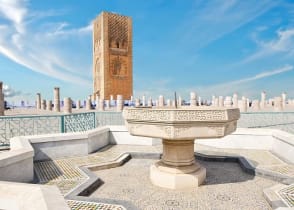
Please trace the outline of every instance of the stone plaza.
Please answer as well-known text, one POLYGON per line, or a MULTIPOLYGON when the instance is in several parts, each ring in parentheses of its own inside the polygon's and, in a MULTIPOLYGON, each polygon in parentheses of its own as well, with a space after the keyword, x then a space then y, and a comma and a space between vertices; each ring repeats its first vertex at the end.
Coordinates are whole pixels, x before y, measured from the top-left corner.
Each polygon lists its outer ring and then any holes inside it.
POLYGON ((251 98, 235 93, 231 96, 212 96, 209 100, 191 91, 187 99, 175 94, 175 98, 166 98, 162 94, 155 99, 145 95, 133 97, 132 50, 132 20, 128 17, 112 13, 104 12, 93 21, 93 93, 80 100, 74 101, 68 96, 62 98, 62 87, 53 87, 52 98, 45 99, 41 92, 36 93, 35 107, 26 107, 6 109, 4 101, 2 82, 0 82, 0 209, 9 210, 15 209, 28 210, 56 209, 60 210, 73 209, 135 210, 140 209, 152 210, 239 209, 249 210, 279 209, 294 209, 294 99, 288 98, 285 92, 273 98, 267 98, 267 93, 262 91, 259 99, 251 98))

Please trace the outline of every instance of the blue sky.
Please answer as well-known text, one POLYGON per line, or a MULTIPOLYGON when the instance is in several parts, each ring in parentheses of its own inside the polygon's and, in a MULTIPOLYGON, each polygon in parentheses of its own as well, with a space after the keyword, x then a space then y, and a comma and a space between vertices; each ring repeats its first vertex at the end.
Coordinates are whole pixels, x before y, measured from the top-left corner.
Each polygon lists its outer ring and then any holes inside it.
POLYGON ((169 98, 175 91, 184 98, 188 97, 190 91, 194 91, 204 98, 211 98, 211 95, 231 95, 235 92, 251 98, 260 98, 260 91, 265 90, 269 98, 286 91, 289 97, 294 98, 294 2, 290 0, 184 0, 98 0, 0 0, 0 78, 5 84, 6 101, 34 100, 36 92, 40 92, 45 99, 52 99, 54 86, 61 86, 61 97, 71 97, 75 99, 83 99, 92 93, 92 20, 102 11, 114 12, 132 17, 133 23, 133 56, 134 96, 139 97, 143 95, 155 97, 162 94, 169 98))

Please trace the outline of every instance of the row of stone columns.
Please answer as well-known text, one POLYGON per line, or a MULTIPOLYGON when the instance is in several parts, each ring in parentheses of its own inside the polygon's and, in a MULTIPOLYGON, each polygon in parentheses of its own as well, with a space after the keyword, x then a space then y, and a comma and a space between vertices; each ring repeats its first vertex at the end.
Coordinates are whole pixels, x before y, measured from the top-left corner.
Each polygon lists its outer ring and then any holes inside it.
POLYGON ((3 86, 3 84, 0 80, 0 116, 3 116, 4 114, 5 107, 3 106, 5 105, 4 102, 3 86))

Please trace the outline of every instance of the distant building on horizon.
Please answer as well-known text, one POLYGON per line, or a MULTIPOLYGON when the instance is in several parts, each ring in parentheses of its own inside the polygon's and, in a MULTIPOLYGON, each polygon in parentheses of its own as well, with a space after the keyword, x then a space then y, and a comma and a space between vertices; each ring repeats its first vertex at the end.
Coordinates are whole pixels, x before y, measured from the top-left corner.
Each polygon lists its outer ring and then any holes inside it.
POLYGON ((94 20, 93 29, 93 83, 94 95, 98 94, 101 99, 109 100, 111 94, 115 97, 122 94, 124 99, 130 99, 133 94, 133 84, 132 61, 132 21, 130 17, 107 12, 103 12, 94 20))

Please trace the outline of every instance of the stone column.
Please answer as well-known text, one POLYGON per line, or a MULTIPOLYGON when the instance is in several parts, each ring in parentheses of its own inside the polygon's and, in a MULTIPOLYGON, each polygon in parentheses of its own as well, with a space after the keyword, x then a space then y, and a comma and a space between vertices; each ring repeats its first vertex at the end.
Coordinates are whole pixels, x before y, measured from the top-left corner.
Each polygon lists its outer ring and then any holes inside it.
POLYGON ((4 114, 5 107, 4 106, 4 99, 3 88, 3 84, 1 80, 0 82, 0 116, 3 116, 4 114))
POLYGON ((282 94, 282 105, 283 111, 286 107, 286 99, 287 95, 284 91, 282 94))
POLYGON ((250 102, 249 98, 246 98, 247 109, 248 108, 250 107, 250 102))
POLYGON ((52 111, 52 101, 51 100, 47 100, 46 103, 46 110, 51 111, 52 111))
POLYGON ((216 106, 215 103, 215 96, 213 95, 212 97, 211 106, 216 106))
POLYGON ((150 97, 147 102, 147 106, 150 107, 152 107, 152 98, 150 97))
POLYGON ((217 107, 219 106, 219 97, 215 97, 214 102, 214 106, 217 107))
POLYGON ((252 106, 253 110, 259 111, 260 109, 260 105, 259 100, 253 100, 252 102, 252 106))
POLYGON ((60 112, 60 91, 59 87, 55 87, 54 90, 54 111, 59 112, 60 112))
POLYGON ((196 106, 197 102, 196 97, 196 93, 195 92, 191 92, 190 95, 190 106, 196 106))
POLYGON ((136 98, 135 101, 135 107, 140 107, 140 99, 136 98))
POLYGON ((234 93, 233 96, 233 108, 238 108, 238 97, 237 93, 234 93))
POLYGON ((121 95, 117 95, 117 111, 119 111, 119 112, 123 110, 124 103, 123 100, 123 96, 121 95))
POLYGON ((146 105, 146 99, 145 95, 143 95, 142 100, 142 106, 145 107, 146 105))
POLYGON ((223 107, 224 105, 224 101, 223 96, 219 96, 219 107, 223 107))
POLYGON ((70 97, 66 97, 65 99, 64 97, 64 105, 63 112, 66 113, 72 113, 72 101, 70 97))
POLYGON ((167 99, 167 104, 166 105, 167 107, 171 107, 172 105, 172 103, 170 99, 167 99))
POLYGON ((261 98, 260 107, 261 109, 265 109, 266 105, 266 93, 267 92, 263 91, 261 93, 261 98))
POLYGON ((158 103, 158 107, 164 107, 164 98, 161 94, 159 97, 158 103))
POLYGON ((198 98, 198 106, 199 106, 203 105, 201 104, 202 100, 200 96, 198 98))
POLYGON ((41 108, 42 110, 46 110, 46 100, 44 99, 42 100, 41 101, 41 108))
POLYGON ((91 96, 89 96, 86 101, 86 110, 91 110, 91 96))
POLYGON ((40 111, 41 107, 41 94, 39 93, 37 93, 36 104, 36 109, 39 109, 40 111))
POLYGON ((76 103, 76 109, 79 110, 81 106, 81 104, 80 100, 77 100, 76 103))
POLYGON ((283 109, 282 101, 282 97, 275 97, 274 102, 274 111, 282 111, 283 109))
POLYGON ((245 97, 242 97, 242 100, 238 100, 238 106, 240 110, 240 112, 247 112, 247 101, 245 97))
POLYGON ((108 111, 110 108, 110 101, 109 100, 105 100, 105 107, 108 111))
POLYGON ((230 96, 226 96, 224 103, 224 106, 227 107, 232 107, 232 97, 230 96))

